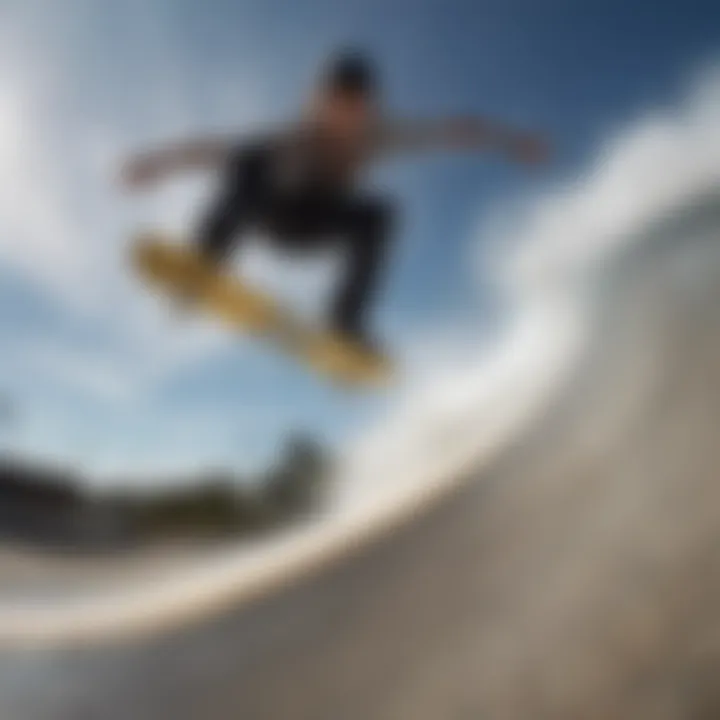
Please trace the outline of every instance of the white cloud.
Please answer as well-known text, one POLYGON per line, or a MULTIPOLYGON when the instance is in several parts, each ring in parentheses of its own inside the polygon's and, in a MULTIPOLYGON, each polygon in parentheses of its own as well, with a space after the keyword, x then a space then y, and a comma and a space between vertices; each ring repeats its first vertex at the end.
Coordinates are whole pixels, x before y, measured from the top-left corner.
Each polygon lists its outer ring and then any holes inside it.
POLYGON ((113 358, 94 356, 61 346, 55 347, 49 344, 38 344, 24 348, 25 362, 30 364, 26 369, 86 395, 95 400, 101 400, 113 403, 130 401, 134 396, 134 385, 126 369, 116 365, 113 358))
POLYGON ((30 278, 44 285, 51 284, 54 288, 69 291, 78 276, 78 257, 72 251, 70 239, 72 235, 70 220, 62 210, 62 192, 48 192, 53 173, 50 169, 55 158, 43 155, 44 142, 34 120, 37 111, 32 102, 30 83, 23 85, 18 73, 11 73, 13 65, 3 61, 0 71, 0 257, 30 278))

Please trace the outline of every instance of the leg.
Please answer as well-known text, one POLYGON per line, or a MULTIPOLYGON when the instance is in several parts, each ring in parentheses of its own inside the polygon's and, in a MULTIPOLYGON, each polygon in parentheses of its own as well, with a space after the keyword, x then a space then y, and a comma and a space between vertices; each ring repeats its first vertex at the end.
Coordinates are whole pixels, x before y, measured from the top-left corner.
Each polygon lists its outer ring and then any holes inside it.
POLYGON ((362 339, 365 334, 364 317, 373 298, 385 258, 387 245, 390 238, 392 214, 390 204, 381 200, 359 198, 312 188, 289 197, 273 198, 263 206, 266 210, 262 219, 272 238, 280 247, 296 251, 308 250, 326 245, 328 240, 341 242, 348 250, 346 271, 332 307, 331 320, 332 326, 342 333, 362 339))
POLYGON ((210 260, 220 262, 226 259, 242 236, 242 232, 259 217, 264 194, 265 160, 266 155, 261 148, 248 148, 240 151, 231 161, 222 183, 221 191, 202 220, 196 236, 196 242, 200 252, 210 260))
POLYGON ((362 200, 350 202, 341 214, 341 231, 348 247, 348 253, 346 273, 334 302, 332 321, 335 327, 345 333, 361 337, 365 334, 365 317, 378 286, 379 276, 385 262, 387 246, 390 239, 392 219, 392 209, 387 202, 380 200, 362 200))

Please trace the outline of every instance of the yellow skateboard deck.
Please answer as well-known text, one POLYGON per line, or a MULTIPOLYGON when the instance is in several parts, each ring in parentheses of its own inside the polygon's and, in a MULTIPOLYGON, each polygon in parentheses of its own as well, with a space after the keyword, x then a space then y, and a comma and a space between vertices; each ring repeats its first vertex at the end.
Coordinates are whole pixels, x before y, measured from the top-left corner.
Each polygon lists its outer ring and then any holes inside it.
POLYGON ((300 320, 293 313, 259 290, 250 287, 233 275, 221 272, 205 261, 194 251, 175 242, 160 233, 147 233, 137 237, 133 246, 132 258, 134 267, 148 284, 172 297, 189 297, 194 304, 231 325, 253 335, 266 338, 279 349, 301 360, 311 368, 341 385, 358 386, 383 386, 391 380, 392 367, 388 359, 368 352, 356 344, 300 320))

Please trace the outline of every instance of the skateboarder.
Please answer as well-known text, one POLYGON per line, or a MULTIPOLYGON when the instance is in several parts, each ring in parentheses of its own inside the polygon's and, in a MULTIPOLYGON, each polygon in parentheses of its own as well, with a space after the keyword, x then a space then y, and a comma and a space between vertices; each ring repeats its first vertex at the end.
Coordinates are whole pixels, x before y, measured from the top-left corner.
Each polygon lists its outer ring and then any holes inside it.
POLYGON ((498 151, 517 161, 533 165, 544 160, 546 147, 540 138, 482 118, 455 118, 435 120, 393 120, 382 117, 378 78, 371 62, 357 51, 344 51, 332 57, 323 69, 304 115, 287 127, 248 139, 213 137, 182 142, 130 158, 123 170, 123 179, 128 187, 140 188, 182 171, 220 167, 222 175, 219 191, 201 220, 193 241, 207 258, 221 264, 241 244, 249 229, 260 229, 284 249, 307 250, 329 243, 342 243, 348 253, 345 273, 330 311, 329 323, 335 332, 368 348, 376 348, 367 319, 393 232, 393 209, 386 198, 370 196, 358 188, 357 181, 362 170, 371 163, 393 154, 448 149, 484 149, 498 151))

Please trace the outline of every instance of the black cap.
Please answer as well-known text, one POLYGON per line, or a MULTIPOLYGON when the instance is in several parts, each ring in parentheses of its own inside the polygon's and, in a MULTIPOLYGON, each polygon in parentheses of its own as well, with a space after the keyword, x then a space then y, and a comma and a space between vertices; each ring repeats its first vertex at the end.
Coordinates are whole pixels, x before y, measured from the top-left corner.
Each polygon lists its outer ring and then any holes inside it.
POLYGON ((375 69, 369 59, 361 52, 354 50, 344 50, 333 55, 327 63, 322 78, 322 84, 329 90, 369 96, 376 94, 377 90, 377 79, 375 69))

